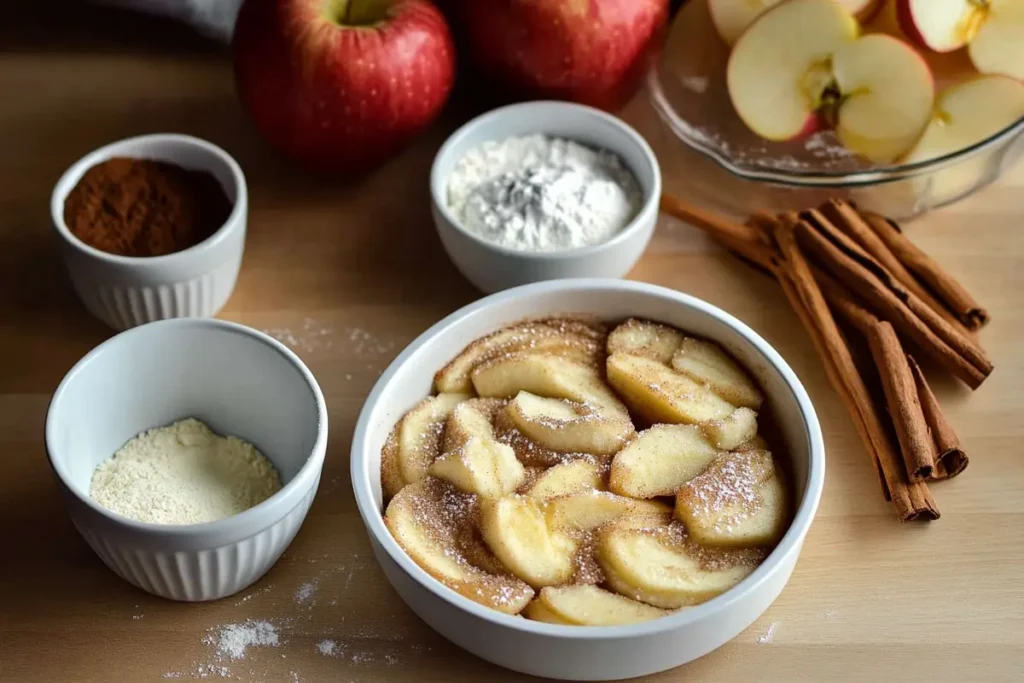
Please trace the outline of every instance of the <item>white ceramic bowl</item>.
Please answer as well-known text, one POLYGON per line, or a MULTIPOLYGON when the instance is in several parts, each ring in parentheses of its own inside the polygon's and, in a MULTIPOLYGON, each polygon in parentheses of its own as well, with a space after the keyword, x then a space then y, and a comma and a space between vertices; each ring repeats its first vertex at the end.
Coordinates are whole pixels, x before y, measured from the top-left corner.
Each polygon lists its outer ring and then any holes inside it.
POLYGON ((48 456, 75 526, 100 558, 118 575, 147 592, 170 599, 190 601, 212 600, 236 593, 259 579, 276 561, 297 533, 317 491, 327 445, 328 427, 325 401, 315 378, 294 353, 264 333, 226 321, 178 319, 152 323, 118 334, 91 351, 68 372, 51 400, 46 419, 45 439, 48 456), (190 525, 160 525, 133 521, 91 501, 88 494, 93 470, 134 436, 150 428, 164 426, 187 417, 199 418, 220 434, 237 436, 251 442, 275 464, 285 486, 265 501, 237 515, 214 522, 190 525))
POLYGON ((72 165, 57 182, 51 198, 51 216, 54 227, 61 239, 64 260, 76 292, 89 312, 115 329, 125 329, 157 320, 185 317, 212 317, 220 311, 233 291, 241 264, 247 224, 248 198, 244 174, 236 161, 221 148, 199 138, 176 134, 154 134, 124 139, 95 150, 72 165), (234 207, 225 224, 206 240, 188 249, 159 257, 129 257, 106 253, 84 243, 72 234, 64 220, 64 206, 67 196, 90 168, 112 157, 135 157, 170 162, 190 169, 209 171, 220 183, 234 207))
POLYGON ((604 277, 623 277, 631 270, 646 249, 656 225, 661 191, 660 169, 654 153, 640 134, 616 117, 587 106, 558 101, 534 101, 502 107, 475 118, 453 133, 436 155, 430 177, 433 218, 440 238, 449 256, 460 272, 480 290, 489 293, 529 283, 560 278, 604 277), (618 154, 633 173, 643 193, 643 205, 637 216, 609 241, 593 246, 554 252, 523 252, 493 244, 465 230, 448 207, 448 180, 455 166, 468 151, 484 142, 537 133, 566 138, 618 154))
POLYGON ((584 279, 533 284, 487 297, 460 310, 433 326, 404 350, 382 376, 366 401, 355 430, 351 458, 353 490, 379 564, 399 595, 427 624, 456 644, 492 663, 531 675, 570 680, 608 680, 647 675, 687 663, 726 643, 755 621, 779 595, 792 572, 819 503, 824 479, 825 457, 820 425, 806 392, 789 366, 769 344, 738 319, 696 298, 657 286, 620 280, 584 279), (634 315, 664 322, 721 343, 756 376, 775 414, 791 463, 796 512, 789 530, 766 561, 736 587, 703 604, 654 621, 615 627, 578 627, 547 624, 505 615, 464 598, 428 575, 399 546, 383 524, 380 474, 381 450, 388 433, 402 414, 431 392, 432 374, 468 343, 512 321, 558 313, 592 313, 612 321, 634 315))

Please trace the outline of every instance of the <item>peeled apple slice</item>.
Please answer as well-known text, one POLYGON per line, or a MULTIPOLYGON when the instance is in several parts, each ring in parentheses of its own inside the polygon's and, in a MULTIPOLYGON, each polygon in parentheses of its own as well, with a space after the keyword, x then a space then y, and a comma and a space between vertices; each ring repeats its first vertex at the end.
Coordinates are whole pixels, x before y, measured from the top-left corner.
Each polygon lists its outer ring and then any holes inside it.
POLYGON ((541 590, 536 599, 529 604, 524 613, 529 618, 545 622, 588 626, 607 626, 633 623, 659 618, 667 615, 666 611, 627 598, 591 585, 576 585, 557 588, 549 586, 541 590))
POLYGON ((597 558, 606 575, 608 585, 616 592, 632 599, 665 609, 675 609, 704 602, 733 587, 754 570, 762 556, 756 556, 739 554, 731 556, 723 551, 709 551, 670 538, 668 533, 631 530, 612 527, 599 541, 597 558))
POLYGON ((522 496, 510 496, 495 500, 486 500, 481 503, 481 533, 487 545, 510 572, 532 586, 541 587, 566 583, 571 579, 574 568, 573 557, 577 545, 567 536, 549 528, 543 511, 536 501, 522 496))
POLYGON ((455 406, 469 398, 468 394, 448 393, 429 397, 412 408, 395 426, 382 451, 382 482, 387 496, 395 496, 403 486, 423 479, 433 461, 441 452, 445 422, 455 406))
POLYGON ((534 595, 534 591, 525 583, 512 577, 492 574, 471 565, 457 548, 452 528, 430 521, 440 519, 443 514, 442 499, 444 484, 429 478, 405 487, 391 501, 385 513, 385 523, 395 539, 411 559, 435 579, 469 599, 508 614, 515 614, 524 609, 534 595))

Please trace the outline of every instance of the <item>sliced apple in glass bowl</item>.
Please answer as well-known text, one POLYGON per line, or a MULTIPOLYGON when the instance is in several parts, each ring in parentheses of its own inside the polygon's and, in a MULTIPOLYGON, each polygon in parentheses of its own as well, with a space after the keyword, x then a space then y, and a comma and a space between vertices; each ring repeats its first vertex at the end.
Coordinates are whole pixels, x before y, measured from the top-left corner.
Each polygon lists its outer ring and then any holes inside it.
POLYGON ((1018 0, 896 0, 896 9, 900 27, 907 36, 922 46, 937 52, 950 52, 966 46, 969 58, 977 70, 983 74, 1000 74, 1024 80, 1024 4, 1018 0))
MULTIPOLYGON (((1009 77, 998 75, 983 75, 945 88, 938 96, 932 117, 921 138, 903 159, 904 163, 919 163, 953 154, 979 143, 1009 128, 1024 116, 1024 83, 1009 77)), ((998 169, 993 165, 991 153, 980 153, 970 158, 915 180, 917 193, 935 203, 946 203, 962 196, 993 177, 998 169)))
MULTIPOLYGON (((734 45, 748 27, 763 13, 783 0, 708 0, 708 6, 712 22, 717 32, 727 44, 734 45)), ((835 0, 858 20, 864 22, 869 21, 883 5, 883 0, 835 0)))
POLYGON ((877 33, 860 37, 856 18, 833 0, 789 0, 762 14, 740 38, 730 56, 727 67, 727 88, 734 107, 746 126, 763 139, 781 141, 796 139, 824 127, 834 127, 844 147, 875 162, 890 162, 906 152, 914 144, 928 121, 934 100, 934 79, 925 61, 912 47, 890 36, 877 33), (794 35, 794 26, 801 27, 798 37, 794 35))

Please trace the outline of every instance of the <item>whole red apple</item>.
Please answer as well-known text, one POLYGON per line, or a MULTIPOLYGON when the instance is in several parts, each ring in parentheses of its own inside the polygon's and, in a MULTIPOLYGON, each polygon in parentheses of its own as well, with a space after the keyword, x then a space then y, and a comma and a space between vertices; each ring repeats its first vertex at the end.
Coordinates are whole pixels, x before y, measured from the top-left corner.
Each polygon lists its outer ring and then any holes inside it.
POLYGON ((608 109, 619 107, 632 95, 645 69, 649 48, 659 39, 668 14, 668 0, 459 0, 459 14, 465 26, 467 44, 476 65, 484 75, 496 81, 517 96, 568 99, 608 109))
POLYGON ((386 159, 435 118, 446 102, 454 81, 455 57, 450 31, 440 11, 429 0, 246 0, 236 22, 233 47, 237 91, 242 104, 266 139, 285 155, 314 170, 349 172, 364 170, 386 159))

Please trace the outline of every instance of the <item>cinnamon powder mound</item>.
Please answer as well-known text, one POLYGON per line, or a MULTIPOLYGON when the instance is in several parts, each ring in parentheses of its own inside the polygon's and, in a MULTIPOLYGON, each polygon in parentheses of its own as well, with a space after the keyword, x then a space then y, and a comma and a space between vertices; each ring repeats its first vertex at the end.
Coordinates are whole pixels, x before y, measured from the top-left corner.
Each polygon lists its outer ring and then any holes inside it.
POLYGON ((189 170, 168 162, 128 158, 112 158, 94 166, 87 171, 65 200, 64 221, 75 236, 90 246, 112 254, 136 257, 151 257, 169 254, 189 248, 208 238, 225 223, 233 208, 221 185, 210 172, 189 170))

